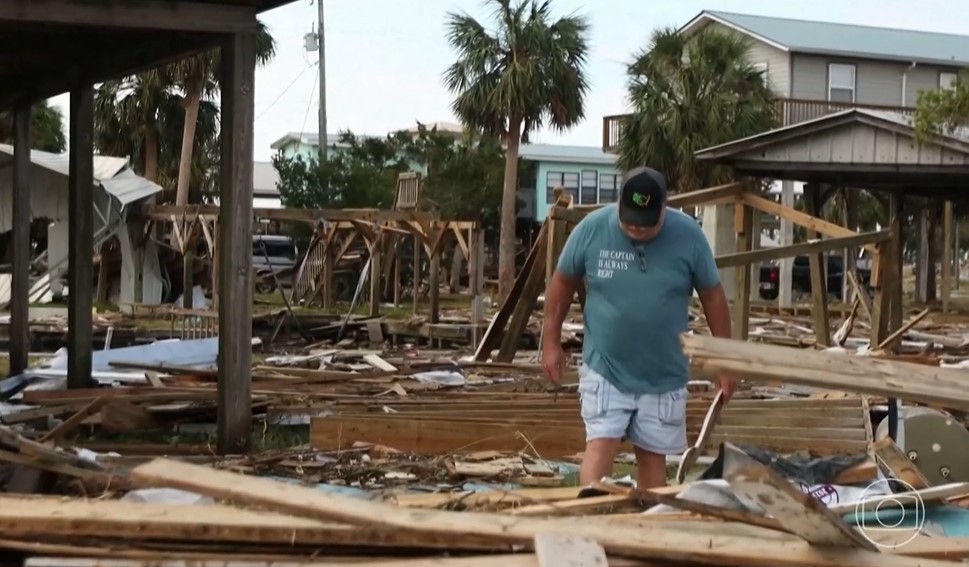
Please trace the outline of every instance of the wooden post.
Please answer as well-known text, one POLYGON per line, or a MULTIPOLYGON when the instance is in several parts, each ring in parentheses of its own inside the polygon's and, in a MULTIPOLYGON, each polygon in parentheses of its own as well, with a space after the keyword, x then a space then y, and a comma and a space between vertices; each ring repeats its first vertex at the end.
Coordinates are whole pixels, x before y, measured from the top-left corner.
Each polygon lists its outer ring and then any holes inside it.
POLYGON ((218 416, 218 451, 222 454, 245 453, 250 446, 251 424, 252 296, 253 290, 252 267, 252 223, 253 217, 251 191, 253 176, 253 148, 255 37, 253 32, 240 32, 227 37, 222 46, 222 126, 220 206, 219 213, 219 293, 218 416))
POLYGON ((182 304, 184 309, 193 309, 193 298, 194 276, 193 272, 194 264, 195 233, 194 228, 187 231, 185 246, 183 253, 183 276, 182 280, 183 286, 183 300, 182 304))
POLYGON ((430 259, 429 288, 429 301, 430 305, 429 324, 437 324, 440 320, 440 279, 441 247, 439 243, 437 248, 431 250, 429 255, 430 259))
POLYGON ((944 205, 943 232, 943 245, 941 296, 943 312, 949 312, 952 288, 953 262, 953 201, 946 201, 944 205))
MULTIPOLYGON (((737 266, 734 272, 736 282, 735 295, 733 307, 733 338, 740 340, 747 340, 749 332, 749 322, 751 279, 751 269, 749 265, 737 266)), ((752 251, 754 234, 753 227, 753 218, 754 212, 749 206, 739 203, 734 208, 735 230, 737 236, 736 245, 737 253, 752 251)))
POLYGON ((902 194, 893 193, 890 199, 891 215, 891 229, 893 233, 893 250, 894 256, 892 266, 892 274, 891 278, 892 290, 890 298, 891 304, 888 333, 889 335, 901 327, 904 316, 903 297, 903 256, 904 252, 902 222, 904 211, 904 202, 902 194))
POLYGON ((30 135, 31 107, 29 103, 23 103, 14 108, 14 149, 12 211, 12 273, 10 303, 9 375, 21 374, 27 367, 30 345, 29 322, 29 280, 31 215, 30 206, 30 135))
POLYGON ((336 236, 327 234, 324 238, 324 245, 322 257, 323 266, 322 267, 322 306, 324 310, 329 310, 333 308, 334 302, 334 295, 333 282, 337 241, 336 236))
POLYGON ((421 281, 421 252, 423 247, 421 239, 418 235, 413 235, 413 255, 412 276, 413 280, 412 285, 412 292, 413 312, 416 316, 419 310, 419 289, 421 281))
POLYGON ((484 284, 483 272, 484 254, 484 229, 477 225, 470 230, 469 241, 469 288, 472 299, 472 334, 473 348, 477 349, 481 334, 480 326, 484 315, 483 294, 484 284))
MULTIPOLYGON (((828 314, 826 264, 824 253, 809 254, 812 295, 812 308, 817 344, 821 346, 831 346, 829 318, 828 314)), ((822 204, 821 199, 821 190, 820 186, 812 184, 804 187, 804 194, 809 214, 816 217, 820 217, 822 204)), ((821 233, 814 232, 810 238, 821 238, 821 233)))
MULTIPOLYGON (((851 188, 844 188, 844 215, 846 228, 855 231, 859 229, 858 215, 859 195, 859 190, 851 188)), ((845 250, 844 267, 844 273, 857 273, 857 267, 858 247, 852 247, 845 250)), ((850 304, 853 300, 854 296, 854 288, 849 283, 847 277, 843 277, 844 289, 843 298, 845 302, 850 304)))
POLYGON ((70 92, 69 193, 69 232, 70 236, 68 265, 68 388, 85 388, 91 386, 92 358, 93 256, 93 220, 94 215, 93 178, 94 91, 92 85, 79 85, 70 92))
POLYGON ((382 279, 383 233, 379 226, 373 233, 373 242, 371 242, 371 250, 369 298, 369 313, 371 317, 375 317, 379 316, 382 297, 383 283, 382 279))

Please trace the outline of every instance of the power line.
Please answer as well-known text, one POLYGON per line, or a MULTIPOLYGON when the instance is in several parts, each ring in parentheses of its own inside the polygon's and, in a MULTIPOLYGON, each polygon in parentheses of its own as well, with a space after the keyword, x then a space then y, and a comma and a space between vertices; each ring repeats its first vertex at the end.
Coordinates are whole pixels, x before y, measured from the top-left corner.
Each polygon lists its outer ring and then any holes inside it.
POLYGON ((283 96, 287 93, 290 88, 296 84, 306 71, 316 65, 318 63, 314 62, 303 68, 300 72, 279 94, 273 101, 256 116, 256 121, 260 118, 280 101, 283 96))
MULTIPOLYGON (((318 72, 314 77, 314 81, 311 90, 311 95, 304 116, 304 120, 300 132, 300 140, 302 140, 304 134, 307 120, 311 109, 319 76, 318 72)), ((318 143, 326 143, 325 137, 326 133, 320 133, 318 143)))

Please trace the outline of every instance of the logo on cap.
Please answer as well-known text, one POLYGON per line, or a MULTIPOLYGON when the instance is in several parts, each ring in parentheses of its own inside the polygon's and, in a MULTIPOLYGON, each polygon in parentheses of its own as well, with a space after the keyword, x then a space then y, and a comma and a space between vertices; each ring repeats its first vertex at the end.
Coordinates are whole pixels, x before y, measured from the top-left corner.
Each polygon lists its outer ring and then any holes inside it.
POLYGON ((636 192, 638 193, 633 193, 632 198, 633 203, 641 207, 647 207, 652 196, 636 192))

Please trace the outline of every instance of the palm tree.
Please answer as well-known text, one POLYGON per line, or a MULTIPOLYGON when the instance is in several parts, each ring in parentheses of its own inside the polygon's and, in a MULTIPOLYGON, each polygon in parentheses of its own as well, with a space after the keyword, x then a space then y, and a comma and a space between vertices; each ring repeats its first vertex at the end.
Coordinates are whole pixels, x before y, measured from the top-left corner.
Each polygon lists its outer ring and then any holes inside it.
MULTIPOLYGON (((205 138, 196 135, 202 103, 211 99, 220 89, 219 79, 220 57, 220 49, 213 49, 206 52, 200 53, 172 64, 170 71, 176 84, 180 87, 183 93, 184 117, 176 196, 176 205, 184 205, 188 203, 190 185, 193 178, 198 179, 198 175, 193 175, 193 153, 203 145, 205 138)), ((259 65, 268 63, 275 56, 275 41, 264 24, 259 22, 256 34, 256 58, 259 65)))
POLYGON ((635 112, 625 124, 619 146, 619 166, 625 169, 647 165, 664 172, 672 191, 684 192, 729 181, 732 173, 726 168, 699 163, 694 158, 695 151, 769 130, 775 126, 774 96, 761 73, 748 60, 749 47, 746 38, 706 28, 696 36, 687 38, 668 27, 655 30, 649 48, 638 53, 629 68, 629 98, 635 112))
MULTIPOLYGON (((31 144, 33 149, 56 153, 64 152, 66 148, 66 142, 63 125, 63 117, 59 108, 50 106, 46 100, 33 106, 31 116, 31 144)), ((0 116, 0 143, 12 144, 14 136, 13 118, 11 112, 2 112, 0 116)))
POLYGON ((169 89, 171 78, 164 68, 150 70, 140 74, 106 82, 99 85, 95 93, 95 147, 100 154, 116 156, 130 156, 135 170, 150 180, 163 184, 171 173, 161 155, 174 140, 164 134, 170 129, 181 99, 169 89))
POLYGON ((505 147, 506 155, 501 212, 499 259, 499 294, 504 298, 512 286, 515 275, 517 184, 519 148, 521 142, 527 142, 529 133, 546 125, 558 130, 569 129, 584 118, 584 98, 588 88, 585 72, 588 24, 584 17, 573 15, 552 21, 550 0, 520 0, 513 7, 510 0, 487 0, 493 7, 494 31, 490 32, 480 22, 465 14, 449 13, 446 25, 448 40, 457 53, 457 59, 444 74, 445 85, 456 95, 451 108, 468 128, 498 137, 505 147))

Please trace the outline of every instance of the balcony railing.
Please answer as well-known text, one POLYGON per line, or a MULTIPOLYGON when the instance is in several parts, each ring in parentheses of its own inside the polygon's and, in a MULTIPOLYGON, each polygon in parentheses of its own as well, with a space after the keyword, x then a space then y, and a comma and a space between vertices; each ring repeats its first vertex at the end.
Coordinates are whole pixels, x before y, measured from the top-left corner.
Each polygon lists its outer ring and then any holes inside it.
MULTIPOLYGON (((790 99, 777 99, 776 107, 777 121, 778 127, 788 126, 833 113, 855 108, 895 112, 910 115, 916 110, 912 107, 903 107, 880 105, 846 103, 812 100, 790 99)), ((624 122, 630 114, 607 116, 603 118, 603 133, 602 146, 604 151, 611 152, 617 151, 621 139, 624 122)))

